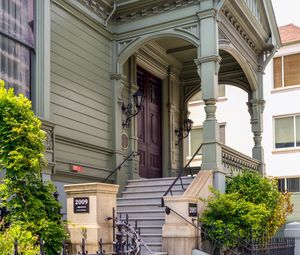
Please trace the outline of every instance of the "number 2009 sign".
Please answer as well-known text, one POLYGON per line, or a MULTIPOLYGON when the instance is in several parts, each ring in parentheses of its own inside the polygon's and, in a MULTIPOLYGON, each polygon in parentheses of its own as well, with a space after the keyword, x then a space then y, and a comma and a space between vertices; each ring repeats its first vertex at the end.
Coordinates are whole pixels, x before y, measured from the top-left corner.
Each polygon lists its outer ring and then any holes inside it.
POLYGON ((74 213, 89 213, 89 197, 77 197, 79 198, 74 198, 73 202, 74 206, 74 213))

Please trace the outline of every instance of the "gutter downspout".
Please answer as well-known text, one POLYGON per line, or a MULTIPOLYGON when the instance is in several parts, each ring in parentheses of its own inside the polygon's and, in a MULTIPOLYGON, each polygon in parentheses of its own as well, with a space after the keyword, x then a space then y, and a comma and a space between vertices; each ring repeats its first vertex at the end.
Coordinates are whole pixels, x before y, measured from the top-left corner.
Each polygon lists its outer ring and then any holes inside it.
POLYGON ((117 4, 116 6, 116 1, 114 1, 113 9, 107 18, 104 23, 104 24, 106 28, 108 24, 108 20, 109 21, 116 10, 117 4))

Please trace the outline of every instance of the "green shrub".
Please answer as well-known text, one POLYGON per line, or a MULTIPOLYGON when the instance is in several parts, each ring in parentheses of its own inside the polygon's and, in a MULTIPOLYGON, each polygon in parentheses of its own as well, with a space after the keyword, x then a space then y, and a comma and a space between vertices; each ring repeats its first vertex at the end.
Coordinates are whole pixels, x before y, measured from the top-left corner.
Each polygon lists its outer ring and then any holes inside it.
MULTIPOLYGON (((5 178, 1 181, 0 188, 0 198, 2 205, 7 207, 10 212, 9 215, 4 218, 4 222, 8 222, 12 225, 2 233, 2 241, 18 226, 21 228, 17 231, 24 233, 30 233, 34 239, 40 237, 49 245, 46 248, 47 254, 53 254, 61 248, 61 243, 66 235, 61 221, 61 217, 58 213, 60 206, 53 196, 55 189, 51 183, 43 183, 41 176, 41 172, 42 166, 45 162, 44 157, 44 146, 45 134, 41 129, 41 122, 34 114, 31 109, 31 102, 22 95, 16 97, 12 89, 6 90, 2 81, 0 87, 0 166, 6 170, 5 178)), ((10 242, 7 247, 11 246, 10 238, 6 238, 7 242, 10 242)), ((25 245, 21 239, 20 246, 25 245)))
POLYGON ((288 193, 283 194, 278 191, 276 180, 264 178, 258 174, 250 172, 246 172, 235 177, 228 181, 225 195, 213 190, 213 195, 207 201, 207 208, 204 212, 200 220, 211 241, 217 240, 226 247, 234 247, 238 243, 240 238, 245 239, 257 239, 263 236, 273 236, 276 232, 285 222, 287 215, 292 212, 292 206, 290 196, 288 193))

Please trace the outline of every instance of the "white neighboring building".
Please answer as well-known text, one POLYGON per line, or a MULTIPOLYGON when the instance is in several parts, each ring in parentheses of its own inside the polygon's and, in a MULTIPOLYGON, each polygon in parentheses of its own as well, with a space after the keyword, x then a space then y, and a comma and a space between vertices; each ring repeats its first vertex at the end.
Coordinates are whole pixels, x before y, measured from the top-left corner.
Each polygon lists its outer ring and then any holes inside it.
MULTIPOLYGON (((267 175, 277 177, 280 191, 288 190, 293 193, 294 212, 288 219, 288 221, 300 220, 300 28, 292 24, 279 28, 283 45, 265 70, 264 83, 264 95, 266 102, 264 113, 264 124, 263 143, 265 154, 265 162, 267 175)), ((248 100, 246 92, 236 87, 227 85, 225 86, 220 86, 219 93, 220 98, 217 104, 217 119, 220 124, 220 130, 221 142, 249 156, 252 156, 253 140, 253 135, 251 131, 250 118, 247 105, 248 100)), ((201 100, 201 91, 191 98, 188 105, 188 110, 191 112, 189 118, 194 121, 193 129, 189 137, 189 158, 199 145, 199 136, 202 137, 202 124, 205 119, 204 103, 201 100)), ((201 156, 198 156, 194 162, 194 166, 200 166, 201 156)))
MULTIPOLYGON (((247 105, 248 97, 246 92, 239 88, 228 85, 219 85, 219 99, 217 103, 217 119, 220 124, 220 141, 240 152, 251 157, 252 155, 253 142, 250 121, 250 116, 247 105)), ((202 136, 202 127, 205 117, 204 103, 201 99, 201 92, 197 92, 190 100, 188 105, 188 109, 190 113, 189 118, 194 121, 193 128, 189 137, 189 155, 188 159, 192 156, 202 140, 202 138, 198 138, 202 136)), ((201 161, 201 156, 198 156, 194 162, 193 166, 199 166, 201 161)))
POLYGON ((265 151, 265 160, 267 168, 267 175, 279 177, 279 189, 282 191, 286 190, 293 192, 294 212, 289 218, 289 221, 300 220, 300 125, 300 27, 290 24, 279 28, 282 42, 282 46, 267 67, 265 71, 266 73, 264 83, 264 88, 266 104, 264 114, 264 139, 263 143, 265 151))

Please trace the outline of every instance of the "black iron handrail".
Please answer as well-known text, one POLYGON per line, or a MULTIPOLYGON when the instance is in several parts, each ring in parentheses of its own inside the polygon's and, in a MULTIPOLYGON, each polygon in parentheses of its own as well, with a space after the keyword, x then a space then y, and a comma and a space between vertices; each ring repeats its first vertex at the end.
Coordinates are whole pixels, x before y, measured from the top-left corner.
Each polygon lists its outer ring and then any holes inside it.
POLYGON ((116 168, 107 176, 103 182, 104 183, 106 183, 109 179, 117 170, 121 170, 122 165, 127 161, 131 159, 131 157, 134 157, 139 155, 139 153, 137 152, 131 152, 116 168))
POLYGON ((161 199, 161 207, 164 207, 164 197, 168 195, 170 193, 172 196, 172 189, 179 179, 180 179, 181 184, 183 190, 184 189, 182 179, 182 175, 187 171, 185 170, 189 169, 191 177, 193 177, 193 173, 191 168, 190 165, 190 164, 194 159, 197 155, 200 155, 199 152, 201 150, 202 146, 202 143, 199 147, 188 162, 185 166, 186 167, 182 168, 179 174, 175 180, 172 183, 169 187, 168 189, 163 195, 161 199))

